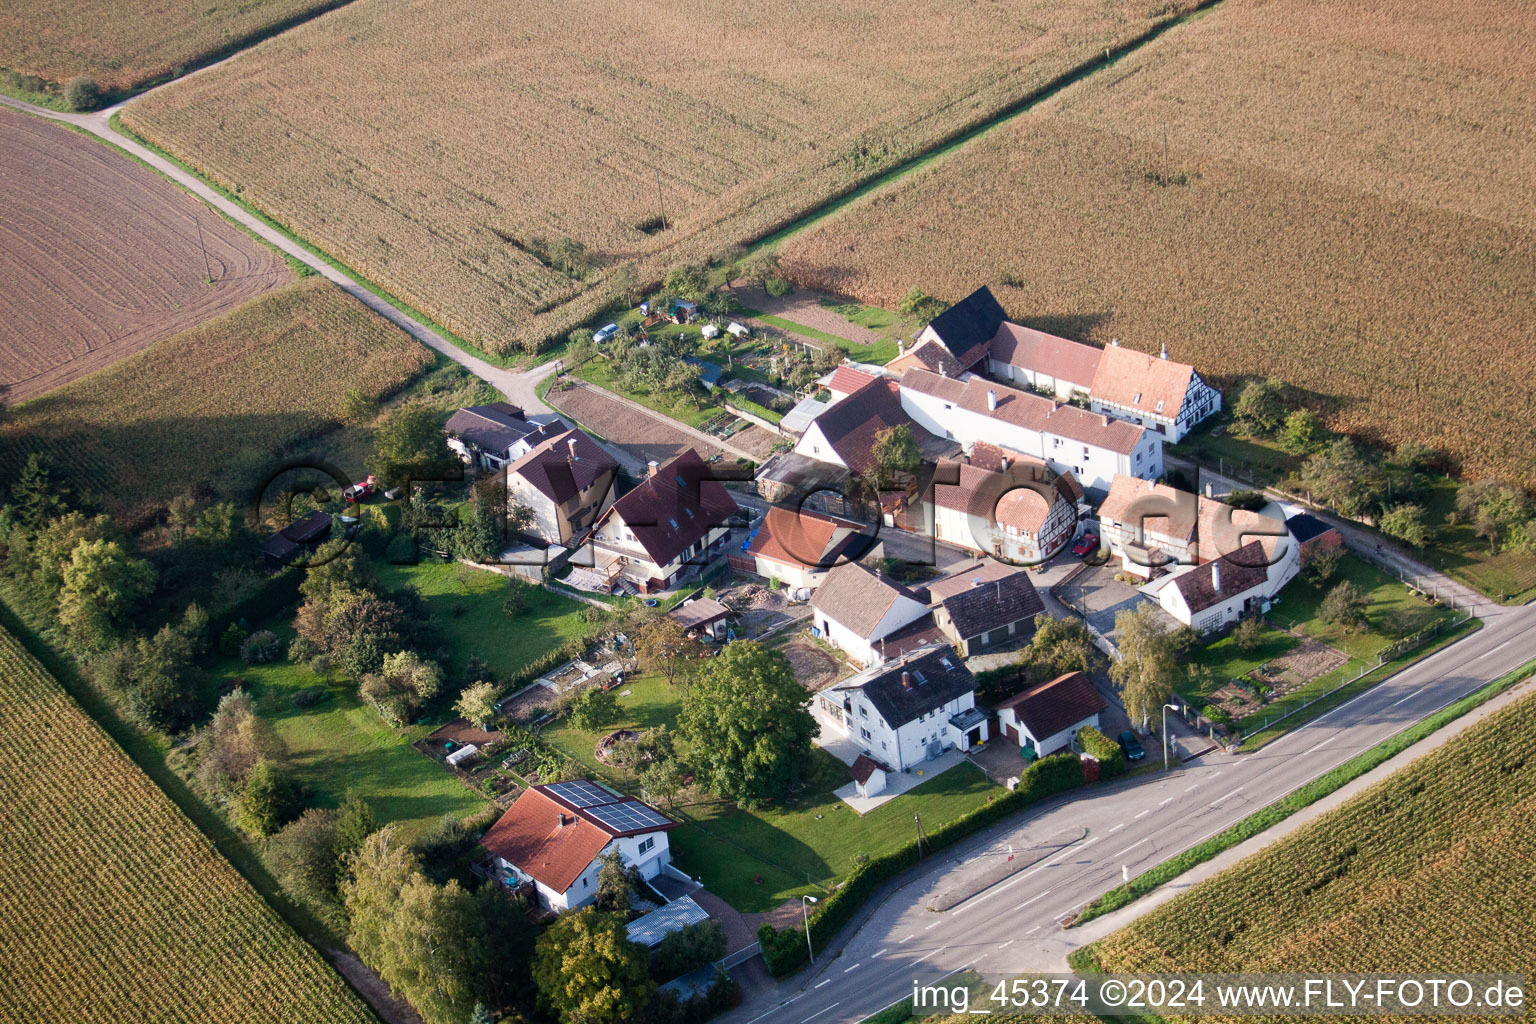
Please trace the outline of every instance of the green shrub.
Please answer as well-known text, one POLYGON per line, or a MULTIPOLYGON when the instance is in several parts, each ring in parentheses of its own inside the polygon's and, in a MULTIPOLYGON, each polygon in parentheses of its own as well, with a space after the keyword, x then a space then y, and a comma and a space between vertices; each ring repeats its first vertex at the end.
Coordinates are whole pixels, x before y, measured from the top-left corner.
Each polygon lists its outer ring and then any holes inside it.
POLYGON ((261 630, 248 636, 240 645, 239 651, 241 660, 247 664, 265 664, 275 661, 281 655, 283 647, 280 638, 270 630, 261 630))
POLYGON ((791 290, 791 285, 785 279, 769 276, 764 283, 764 288, 770 296, 777 297, 781 297, 788 294, 791 290))
POLYGON ((317 705, 329 697, 329 692, 326 688, 317 686, 305 688, 295 693, 292 699, 296 706, 302 708, 309 708, 317 705))
POLYGON ((92 110, 100 105, 102 97, 100 88, 94 79, 86 76, 72 78, 67 84, 64 91, 65 99, 72 109, 78 111, 92 110))
POLYGON ((1124 753, 1120 745, 1093 726, 1084 726, 1078 733, 1079 742, 1085 752, 1100 763, 1100 778, 1110 778, 1123 772, 1125 768, 1124 753))

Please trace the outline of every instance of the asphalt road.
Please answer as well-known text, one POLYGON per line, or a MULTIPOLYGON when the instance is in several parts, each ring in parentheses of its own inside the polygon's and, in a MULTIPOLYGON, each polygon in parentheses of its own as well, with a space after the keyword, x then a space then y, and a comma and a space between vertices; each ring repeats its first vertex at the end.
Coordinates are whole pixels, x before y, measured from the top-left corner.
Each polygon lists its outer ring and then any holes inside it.
POLYGON ((926 983, 971 966, 989 977, 1012 972, 1065 970, 1064 956, 1078 941, 1056 923, 1108 889, 1218 832, 1458 698, 1536 657, 1536 606, 1516 608, 1479 607, 1486 627, 1252 755, 1210 754, 1168 774, 1135 778, 1050 801, 1025 818, 938 858, 936 864, 886 899, 834 957, 819 957, 815 968, 735 1010, 728 1019, 736 1024, 753 1021, 828 1024, 855 1022, 911 995, 914 979, 926 983), (1086 829, 1085 838, 942 914, 926 910, 927 896, 937 888, 951 888, 983 862, 1048 840, 1071 826, 1086 829))

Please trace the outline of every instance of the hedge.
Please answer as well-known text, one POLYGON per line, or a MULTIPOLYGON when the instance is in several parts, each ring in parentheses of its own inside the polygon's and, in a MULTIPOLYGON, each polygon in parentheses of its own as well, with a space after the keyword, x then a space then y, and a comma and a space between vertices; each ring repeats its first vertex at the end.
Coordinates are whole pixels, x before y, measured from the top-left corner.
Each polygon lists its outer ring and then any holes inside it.
POLYGON ((1124 751, 1116 741, 1110 739, 1098 729, 1092 726, 1084 726, 1079 730, 1078 739, 1085 752, 1100 763, 1100 777, 1106 779, 1121 774, 1125 769, 1124 751))
MULTIPOLYGON (((1016 789, 928 833, 922 847, 922 858, 934 854, 1034 803, 1082 784, 1082 768, 1077 755, 1063 752, 1037 761, 1022 772, 1016 789)), ((887 854, 871 859, 855 868, 837 890, 822 898, 809 920, 812 943, 823 948, 879 888, 901 873, 921 863, 916 839, 887 854)), ((758 937, 769 972, 775 977, 783 977, 808 963, 805 929, 794 927, 781 931, 766 923, 759 930, 758 937)))

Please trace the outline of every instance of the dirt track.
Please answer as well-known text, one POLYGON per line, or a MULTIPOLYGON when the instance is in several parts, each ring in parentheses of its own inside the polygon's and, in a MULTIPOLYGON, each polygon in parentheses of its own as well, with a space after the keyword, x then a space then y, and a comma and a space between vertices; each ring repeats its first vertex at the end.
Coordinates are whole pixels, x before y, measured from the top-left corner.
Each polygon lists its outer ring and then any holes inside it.
POLYGON ((13 111, 0 110, 0 258, 0 380, 10 386, 9 402, 29 399, 111 363, 244 302, 292 278, 281 258, 151 171, 82 136, 13 111), (198 229, 214 283, 207 285, 198 229))

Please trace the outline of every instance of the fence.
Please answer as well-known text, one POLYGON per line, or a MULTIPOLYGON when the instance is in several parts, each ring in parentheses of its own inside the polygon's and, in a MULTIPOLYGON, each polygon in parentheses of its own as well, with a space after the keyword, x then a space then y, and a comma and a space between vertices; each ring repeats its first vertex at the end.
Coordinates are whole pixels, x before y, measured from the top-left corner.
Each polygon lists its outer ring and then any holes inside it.
POLYGON ((761 953, 761 946, 759 942, 753 942, 749 946, 728 955, 715 963, 719 968, 728 970, 761 953))

